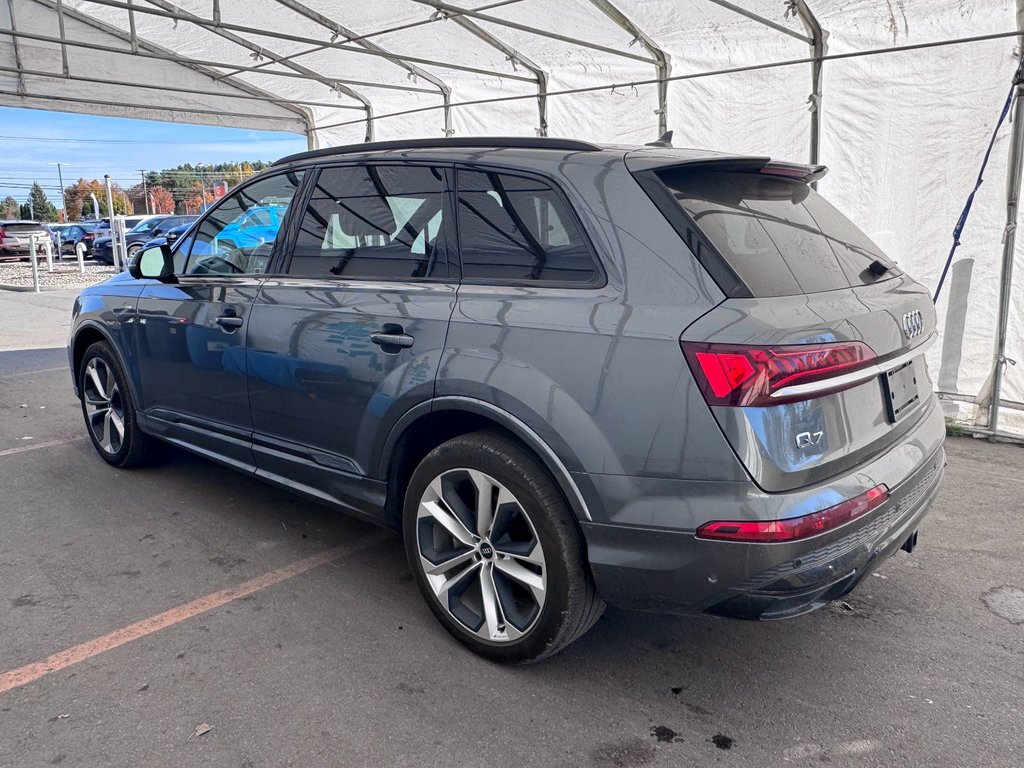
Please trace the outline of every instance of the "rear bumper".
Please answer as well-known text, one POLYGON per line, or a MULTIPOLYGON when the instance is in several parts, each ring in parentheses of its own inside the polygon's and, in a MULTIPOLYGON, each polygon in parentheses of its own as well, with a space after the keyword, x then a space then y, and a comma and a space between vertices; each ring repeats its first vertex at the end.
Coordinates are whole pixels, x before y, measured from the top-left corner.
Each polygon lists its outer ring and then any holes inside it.
MULTIPOLYGON (((850 591, 884 560, 896 552, 917 529, 939 489, 946 461, 941 439, 926 453, 918 452, 915 465, 898 483, 889 478, 890 500, 865 517, 829 532, 796 542, 764 544, 698 540, 692 531, 586 522, 582 525, 597 590, 608 602, 626 608, 688 614, 706 613, 748 619, 775 619, 796 616, 818 608, 850 591)), ((879 462, 892 464, 894 459, 887 453, 853 474, 858 481, 872 485, 873 465, 879 462)), ((787 494, 772 494, 774 502, 784 502, 787 494)), ((800 504, 799 495, 793 494, 792 505, 800 504)), ((917 431, 930 431, 926 423, 917 431)), ((709 513, 704 519, 719 517, 709 513)))

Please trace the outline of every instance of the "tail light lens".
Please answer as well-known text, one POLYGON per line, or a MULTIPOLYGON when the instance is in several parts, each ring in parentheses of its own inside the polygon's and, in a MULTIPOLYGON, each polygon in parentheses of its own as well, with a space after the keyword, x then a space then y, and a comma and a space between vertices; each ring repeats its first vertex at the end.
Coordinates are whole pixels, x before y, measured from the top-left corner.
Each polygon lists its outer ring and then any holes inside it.
POLYGON ((0 228, 0 243, 2 243, 6 235, 6 231, 1 227, 0 228))
POLYGON ((884 503, 889 497, 889 491, 886 485, 879 485, 859 495, 827 509, 807 515, 789 519, 769 521, 718 521, 706 523, 698 528, 696 537, 703 539, 744 542, 767 543, 793 541, 810 537, 830 530, 861 517, 884 503))
POLYGON ((815 388, 813 394, 778 396, 779 391, 796 385, 822 382, 872 366, 877 357, 863 342, 846 342, 814 345, 758 346, 681 342, 682 349, 708 404, 725 406, 767 406, 807 399, 842 390, 861 383, 837 381, 835 386, 815 388))

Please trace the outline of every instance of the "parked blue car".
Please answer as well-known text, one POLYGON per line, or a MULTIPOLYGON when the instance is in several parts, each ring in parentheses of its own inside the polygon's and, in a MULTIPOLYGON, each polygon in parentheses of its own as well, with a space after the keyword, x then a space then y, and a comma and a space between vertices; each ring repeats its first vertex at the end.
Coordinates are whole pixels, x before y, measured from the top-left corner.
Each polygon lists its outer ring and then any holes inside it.
POLYGON ((254 248, 265 243, 274 242, 288 206, 282 205, 266 205, 252 207, 242 216, 230 223, 219 233, 218 240, 221 247, 243 249, 254 248))

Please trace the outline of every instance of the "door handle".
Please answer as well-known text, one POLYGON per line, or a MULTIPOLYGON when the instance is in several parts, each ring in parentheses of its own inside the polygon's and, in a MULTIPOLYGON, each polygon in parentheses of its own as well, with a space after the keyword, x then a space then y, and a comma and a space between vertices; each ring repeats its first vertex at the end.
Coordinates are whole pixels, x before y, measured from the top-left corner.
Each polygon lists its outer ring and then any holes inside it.
POLYGON ((229 331, 239 328, 243 325, 243 319, 233 314, 226 314, 217 317, 215 321, 217 324, 229 331))
POLYGON ((382 347, 390 347, 408 348, 413 346, 414 341, 414 337, 404 333, 390 333, 378 331, 369 334, 369 338, 371 342, 382 347))

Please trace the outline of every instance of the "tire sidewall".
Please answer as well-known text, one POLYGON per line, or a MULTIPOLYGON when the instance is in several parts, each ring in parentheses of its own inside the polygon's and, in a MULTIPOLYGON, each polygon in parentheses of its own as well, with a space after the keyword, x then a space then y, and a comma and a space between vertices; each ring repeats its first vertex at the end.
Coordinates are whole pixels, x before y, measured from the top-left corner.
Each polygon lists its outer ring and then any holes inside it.
POLYGON ((515 464, 492 451, 475 450, 457 438, 433 450, 418 466, 409 482, 403 509, 403 535, 410 568, 418 587, 435 616, 454 637, 479 655, 503 663, 522 663, 547 655, 547 650, 558 635, 567 610, 574 567, 579 568, 579 548, 574 521, 560 493, 544 469, 524 451, 508 441, 502 441, 516 460, 515 464), (417 536, 417 511, 420 500, 430 482, 445 471, 460 468, 477 469, 493 477, 513 494, 527 513, 543 548, 546 574, 545 603, 537 620, 523 637, 511 642, 492 642, 472 634, 451 616, 433 593, 420 564, 417 536))

